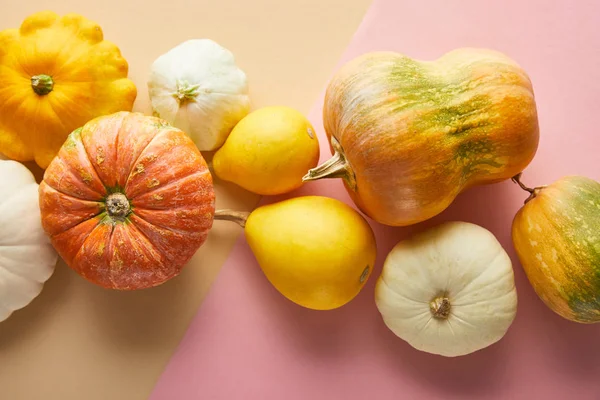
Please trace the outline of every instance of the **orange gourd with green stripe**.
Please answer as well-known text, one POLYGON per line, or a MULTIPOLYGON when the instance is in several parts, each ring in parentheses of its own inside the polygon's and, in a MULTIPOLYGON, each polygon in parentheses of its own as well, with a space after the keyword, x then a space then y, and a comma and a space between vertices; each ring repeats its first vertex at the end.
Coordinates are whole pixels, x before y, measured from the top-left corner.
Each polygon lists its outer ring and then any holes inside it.
POLYGON ((368 53, 353 60, 341 68, 331 81, 326 92, 323 114, 324 126, 334 154, 333 158, 311 171, 304 177, 305 181, 326 178, 342 178, 353 200, 362 211, 380 223, 396 226, 410 225, 433 217, 448 207, 459 193, 472 186, 509 179, 527 166, 537 152, 539 133, 536 106, 531 82, 525 71, 511 59, 498 52, 481 49, 457 49, 432 62, 419 61, 394 52, 380 52, 368 53))
POLYGON ((558 180, 550 185, 533 189, 524 188, 531 192, 531 196, 517 214, 513 222, 512 233, 513 242, 519 258, 529 280, 537 294, 548 307, 566 319, 582 323, 593 323, 600 322, 600 183, 582 176, 569 176, 558 180))

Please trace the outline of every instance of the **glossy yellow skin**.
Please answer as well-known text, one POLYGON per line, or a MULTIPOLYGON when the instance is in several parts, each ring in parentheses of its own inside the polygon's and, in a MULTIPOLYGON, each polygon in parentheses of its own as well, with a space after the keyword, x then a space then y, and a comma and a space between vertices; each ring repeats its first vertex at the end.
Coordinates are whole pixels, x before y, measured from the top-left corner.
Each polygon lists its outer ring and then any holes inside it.
POLYGON ((275 195, 287 193, 302 186, 302 176, 319 162, 319 144, 314 128, 303 114, 293 108, 282 106, 272 106, 259 109, 244 117, 234 128, 224 144, 215 154, 213 161, 213 168, 216 176, 223 180, 230 181, 254 193, 262 195, 275 195))
POLYGON ((536 153, 539 137, 537 114, 533 90, 529 77, 519 65, 503 54, 485 49, 456 49, 433 61, 419 61, 395 52, 375 52, 362 55, 343 66, 332 79, 326 91, 323 114, 324 126, 333 148, 337 146, 345 161, 346 172, 344 177, 347 189, 359 208, 376 221, 391 226, 406 226, 426 220, 440 213, 450 205, 459 193, 472 186, 509 179, 527 166, 536 153))
POLYGON ((529 280, 537 294, 549 308, 566 319, 582 323, 591 323, 600 322, 600 183, 588 178, 577 176, 565 177, 542 189, 536 190, 536 196, 525 204, 517 214, 513 222, 512 231, 512 239, 519 258, 529 280))
POLYGON ((20 161, 35 161, 42 169, 47 167, 71 132, 95 117, 120 111, 131 111, 137 92, 135 85, 127 79, 128 65, 115 45, 103 39, 103 32, 97 24, 77 14, 70 14, 60 17, 52 12, 39 12, 26 18, 19 29, 8 29, 0 32, 0 152, 12 159, 20 161), (41 75, 50 76, 53 86, 48 93, 39 94, 34 91, 32 78, 41 75))
POLYGON ((366 220, 356 211, 344 203, 334 199, 320 196, 303 196, 260 207, 253 211, 246 221, 245 232, 247 241, 266 277, 281 294, 298 305, 315 310, 327 310, 340 307, 353 299, 360 291, 368 279, 374 266, 376 255, 376 246, 374 234, 366 220))

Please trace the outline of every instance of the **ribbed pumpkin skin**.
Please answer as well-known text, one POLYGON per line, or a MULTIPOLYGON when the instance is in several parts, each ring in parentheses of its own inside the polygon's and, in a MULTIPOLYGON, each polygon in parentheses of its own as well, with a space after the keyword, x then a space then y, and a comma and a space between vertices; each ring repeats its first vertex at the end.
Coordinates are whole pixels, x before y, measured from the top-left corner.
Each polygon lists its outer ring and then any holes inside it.
POLYGON ((405 226, 426 220, 445 210, 460 192, 471 186, 508 179, 524 169, 536 154, 539 138, 537 114, 532 85, 527 75, 514 61, 497 52, 477 49, 457 49, 432 62, 421 62, 394 52, 367 53, 351 61, 340 69, 328 86, 324 102, 323 119, 328 138, 337 140, 354 175, 356 187, 346 184, 348 191, 361 210, 378 222, 394 226, 405 226))
POLYGON ((201 154, 188 136, 160 119, 136 113, 120 112, 92 120, 72 133, 46 171, 40 186, 40 204, 43 228, 50 237, 53 245, 68 265, 86 279, 103 287, 127 290, 156 286, 179 274, 182 268, 204 242, 213 222, 215 197, 211 175, 201 154), (129 201, 131 212, 124 218, 111 217, 107 203, 112 193, 123 193, 129 201))
POLYGON ((0 30, 0 152, 12 159, 20 161, 34 161, 44 170, 56 155, 69 133, 93 118, 121 111, 131 111, 137 95, 137 89, 133 81, 127 78, 129 65, 116 45, 104 39, 103 31, 98 24, 80 15, 72 13, 60 16, 50 11, 41 11, 28 16, 23 21, 19 29, 0 30), (43 75, 50 77, 53 85, 47 93, 36 93, 33 83, 34 77, 43 75))
POLYGON ((561 179, 543 189, 518 212, 513 222, 512 233, 513 242, 519 258, 528 278, 537 294, 550 309, 567 319, 583 323, 591 323, 600 322, 600 183, 585 177, 572 176, 561 179))

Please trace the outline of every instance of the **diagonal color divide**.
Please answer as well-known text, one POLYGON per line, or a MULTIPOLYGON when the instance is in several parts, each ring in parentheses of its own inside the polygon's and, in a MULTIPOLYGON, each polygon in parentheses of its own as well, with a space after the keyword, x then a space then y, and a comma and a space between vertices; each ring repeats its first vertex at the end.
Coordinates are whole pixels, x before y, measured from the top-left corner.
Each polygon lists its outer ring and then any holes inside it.
MULTIPOLYGON (((266 281, 242 237, 239 240, 151 396, 151 400, 216 399, 356 400, 371 399, 496 399, 563 398, 594 399, 598 397, 600 366, 599 326, 583 326, 563 320, 547 309, 533 293, 515 256, 510 240, 510 223, 524 199, 522 191, 509 182, 472 189, 460 197, 447 212, 421 226, 407 229, 385 228, 374 224, 379 250, 378 265, 363 292, 351 304, 330 312, 307 311, 283 299, 266 281), (449 219, 471 221, 492 230, 513 258, 520 304, 516 321, 502 341, 482 351, 458 359, 447 359, 415 351, 385 328, 373 302, 373 288, 384 258, 393 245, 409 232, 449 219)), ((433 59, 456 47, 486 47, 501 50, 520 63, 531 76, 536 94, 541 128, 541 142, 537 156, 525 174, 527 182, 537 186, 568 174, 582 174, 600 180, 600 171, 595 160, 600 141, 595 120, 600 97, 600 36, 596 29, 600 6, 596 1, 508 1, 500 2, 429 0, 417 2, 389 0, 375 0, 341 62, 370 50, 396 50, 416 58, 433 59)), ((325 181, 307 185, 294 195, 317 193, 350 202, 340 182, 325 181)), ((322 144, 322 162, 330 155, 321 125, 321 97, 310 114, 322 144)))

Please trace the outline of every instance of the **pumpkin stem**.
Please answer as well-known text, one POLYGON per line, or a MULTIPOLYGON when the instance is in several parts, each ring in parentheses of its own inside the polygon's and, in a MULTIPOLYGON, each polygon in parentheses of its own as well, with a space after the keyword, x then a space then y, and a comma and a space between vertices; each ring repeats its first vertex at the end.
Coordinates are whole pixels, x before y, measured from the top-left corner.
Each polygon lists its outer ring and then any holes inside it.
POLYGON ((41 95, 45 95, 51 92, 53 88, 54 83, 52 78, 48 75, 42 74, 32 76, 31 80, 31 84, 32 88, 36 94, 41 95))
POLYGON ((182 103, 188 100, 193 100, 198 94, 198 90, 200 86, 199 84, 194 85, 190 85, 187 81, 176 81, 177 91, 172 95, 177 98, 180 103, 182 103))
POLYGON ((531 188, 523 184, 521 181, 522 172, 520 172, 512 178, 511 179, 512 181, 520 186, 520 188, 530 193, 529 197, 525 200, 525 204, 527 203, 536 197, 546 186, 542 186, 533 188, 531 188))
POLYGON ((430 310, 434 318, 439 319, 446 319, 449 317, 451 308, 450 300, 444 295, 440 295, 433 299, 430 303, 430 310))
POLYGON ((331 137, 331 142, 334 152, 333 156, 322 164, 314 168, 309 170, 307 174, 302 178, 303 182, 329 178, 342 178, 353 191, 356 190, 356 185, 355 176, 346 158, 339 142, 333 137, 331 137))
POLYGON ((250 213, 246 212, 242 212, 230 210, 216 210, 214 216, 214 220, 224 220, 234 222, 241 226, 243 228, 245 227, 246 221, 250 213))
POLYGON ((528 187, 521 182, 522 171, 512 178, 512 181, 517 184, 524 190, 530 193, 534 193, 534 189, 528 187))
POLYGON ((108 195, 106 199, 106 207, 108 216, 120 220, 124 220, 126 216, 130 213, 131 209, 130 203, 125 194, 119 192, 115 192, 108 195))

